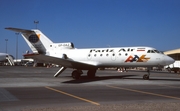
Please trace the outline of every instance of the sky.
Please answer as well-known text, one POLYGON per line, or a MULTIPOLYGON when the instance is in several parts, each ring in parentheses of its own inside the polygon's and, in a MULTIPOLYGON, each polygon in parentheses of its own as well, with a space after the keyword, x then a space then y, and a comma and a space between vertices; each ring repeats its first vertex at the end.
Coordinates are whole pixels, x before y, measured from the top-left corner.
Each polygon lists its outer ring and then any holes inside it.
POLYGON ((54 42, 56 43, 67 42, 73 42, 76 48, 92 48, 113 47, 144 46, 148 46, 153 47, 161 51, 165 51, 180 48, 180 0, 0 0, 0 52, 6 52, 6 43, 7 43, 7 53, 11 54, 16 57, 17 37, 18 39, 18 58, 22 58, 22 56, 27 50, 31 51, 21 35, 17 36, 13 31, 6 30, 3 28, 9 27, 13 27, 25 29, 35 29, 36 26, 33 21, 39 21, 37 27, 40 30, 54 42), (5 39, 9 40, 6 42, 5 39))

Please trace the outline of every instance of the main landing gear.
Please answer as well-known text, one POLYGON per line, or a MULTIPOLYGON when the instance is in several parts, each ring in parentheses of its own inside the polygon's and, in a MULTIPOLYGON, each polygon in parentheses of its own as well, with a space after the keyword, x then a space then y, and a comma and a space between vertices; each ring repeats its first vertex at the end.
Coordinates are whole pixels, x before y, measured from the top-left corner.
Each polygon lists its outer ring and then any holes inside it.
POLYGON ((150 69, 147 69, 148 74, 145 74, 143 77, 144 80, 149 80, 150 73, 150 69))
POLYGON ((84 73, 80 70, 74 70, 72 73, 72 78, 76 80, 80 79, 81 74, 82 74, 84 73))
POLYGON ((92 79, 93 78, 95 77, 96 71, 97 70, 89 70, 87 73, 88 78, 92 79))
MULTIPOLYGON (((81 75, 83 74, 82 70, 74 70, 72 73, 72 78, 76 80, 80 79, 81 75)), ((88 78, 94 78, 95 76, 96 70, 95 69, 93 70, 88 70, 87 74, 88 78)))

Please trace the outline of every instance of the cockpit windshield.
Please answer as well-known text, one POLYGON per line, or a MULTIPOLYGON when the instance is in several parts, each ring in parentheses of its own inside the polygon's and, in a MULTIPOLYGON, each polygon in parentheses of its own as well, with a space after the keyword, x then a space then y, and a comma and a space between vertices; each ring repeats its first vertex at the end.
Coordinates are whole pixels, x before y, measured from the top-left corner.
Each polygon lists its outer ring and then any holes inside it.
POLYGON ((161 53, 157 50, 153 50, 157 53, 161 53))
POLYGON ((147 53, 162 53, 160 51, 156 50, 148 50, 147 53))

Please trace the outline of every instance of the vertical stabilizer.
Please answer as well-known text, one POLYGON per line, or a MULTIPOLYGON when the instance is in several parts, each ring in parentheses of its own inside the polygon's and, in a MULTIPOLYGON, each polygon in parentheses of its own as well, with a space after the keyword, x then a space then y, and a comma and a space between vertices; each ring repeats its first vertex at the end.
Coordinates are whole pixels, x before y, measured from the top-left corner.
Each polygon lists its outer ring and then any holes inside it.
POLYGON ((44 35, 41 31, 36 29, 30 30, 23 29, 13 28, 4 28, 6 29, 18 32, 21 32, 21 34, 29 46, 33 52, 33 53, 46 54, 46 52, 49 47, 49 45, 53 43, 49 38, 44 35))

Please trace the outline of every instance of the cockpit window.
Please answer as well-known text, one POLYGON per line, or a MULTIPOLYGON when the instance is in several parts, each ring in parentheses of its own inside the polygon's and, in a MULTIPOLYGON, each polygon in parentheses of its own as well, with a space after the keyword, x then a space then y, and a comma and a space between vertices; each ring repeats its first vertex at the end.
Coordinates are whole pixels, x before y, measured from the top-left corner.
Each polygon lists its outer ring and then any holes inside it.
POLYGON ((155 53, 155 51, 153 50, 148 50, 147 54, 148 53, 155 53))
POLYGON ((157 50, 148 50, 147 53, 162 53, 157 50))
POLYGON ((161 53, 157 50, 153 50, 157 53, 161 53))
POLYGON ((151 53, 155 53, 155 51, 153 50, 151 50, 151 53))

